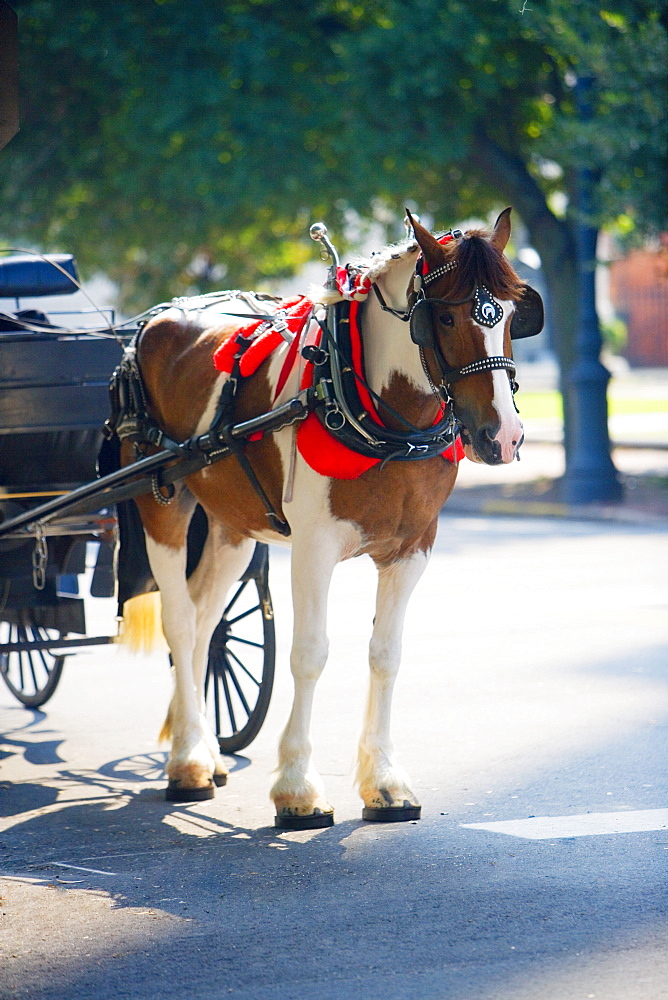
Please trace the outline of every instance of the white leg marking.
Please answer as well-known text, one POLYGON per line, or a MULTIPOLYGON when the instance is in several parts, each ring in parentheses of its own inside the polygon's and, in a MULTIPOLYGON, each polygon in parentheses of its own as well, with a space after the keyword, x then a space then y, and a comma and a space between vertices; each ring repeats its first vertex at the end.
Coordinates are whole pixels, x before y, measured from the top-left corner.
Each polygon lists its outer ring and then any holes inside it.
POLYGON ((293 706, 279 745, 279 774, 270 793, 278 815, 312 815, 317 808, 326 813, 332 809, 325 798, 322 780, 311 764, 310 722, 315 687, 326 662, 328 651, 328 640, 326 632, 328 590, 333 570, 341 555, 341 548, 334 536, 325 533, 305 534, 293 537, 292 580, 294 623, 291 657, 291 668, 294 684, 293 706))
POLYGON ((394 761, 390 729, 392 693, 401 658, 401 640, 406 609, 410 597, 428 562, 428 553, 417 552, 410 558, 379 570, 375 623, 370 646, 370 683, 366 715, 360 740, 357 777, 361 796, 368 808, 401 807, 407 802, 417 806, 417 800, 410 788, 408 776, 394 761))
POLYGON ((227 542, 223 527, 219 524, 210 522, 208 536, 197 568, 188 581, 188 591, 196 610, 196 637, 192 660, 194 684, 200 717, 200 728, 214 760, 216 774, 226 774, 227 770, 222 762, 216 737, 205 717, 204 686, 211 637, 224 611, 228 592, 247 567, 253 553, 255 543, 250 539, 245 540, 238 546, 232 546, 227 542))
POLYGON ((175 687, 169 714, 172 732, 172 746, 167 769, 170 779, 181 782, 184 787, 202 787, 210 782, 214 766, 214 761, 206 741, 201 735, 200 708, 196 694, 192 666, 192 658, 196 640, 196 610, 188 592, 186 577, 186 546, 176 550, 156 542, 147 533, 146 538, 147 552, 152 572, 161 594, 163 628, 172 656, 175 687))

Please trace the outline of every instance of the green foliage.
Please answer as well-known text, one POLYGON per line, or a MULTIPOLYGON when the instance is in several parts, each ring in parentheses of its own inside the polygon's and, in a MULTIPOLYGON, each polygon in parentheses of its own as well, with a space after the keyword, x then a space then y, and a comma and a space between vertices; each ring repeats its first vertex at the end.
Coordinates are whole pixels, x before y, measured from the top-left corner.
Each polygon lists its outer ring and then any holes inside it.
POLYGON ((622 320, 618 318, 612 318, 601 322, 601 333, 604 345, 614 354, 621 354, 624 350, 627 344, 628 329, 626 323, 622 320))
POLYGON ((76 252, 85 274, 100 268, 120 283, 126 306, 145 306, 159 298, 220 285, 222 264, 227 285, 250 286, 291 272, 314 254, 306 234, 310 221, 323 216, 338 235, 350 207, 366 219, 386 207, 400 219, 407 198, 444 225, 498 206, 502 179, 475 154, 481 137, 515 161, 521 192, 550 214, 555 192, 572 199, 575 170, 584 164, 596 169, 598 223, 619 224, 632 235, 662 228, 665 115, 662 79, 667 39, 655 3, 626 0, 530 0, 522 14, 520 0, 487 0, 483 5, 449 0, 265 0, 124 0, 122 5, 81 0, 14 0, 20 23, 23 129, 2 154, 0 233, 9 240, 76 252), (593 121, 584 126, 576 114, 572 84, 577 74, 595 77, 593 121))

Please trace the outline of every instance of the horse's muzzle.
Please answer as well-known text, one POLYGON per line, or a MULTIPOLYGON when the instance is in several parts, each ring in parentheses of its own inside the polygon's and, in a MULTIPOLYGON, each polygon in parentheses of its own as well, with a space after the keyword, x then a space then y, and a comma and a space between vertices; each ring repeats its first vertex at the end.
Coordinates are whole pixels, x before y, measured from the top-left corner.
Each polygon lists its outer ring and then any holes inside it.
POLYGON ((496 429, 483 426, 476 432, 474 440, 474 448, 479 457, 485 464, 492 465, 496 465, 503 464, 502 450, 500 442, 495 437, 496 429))
POLYGON ((518 457, 519 450, 524 440, 523 432, 516 438, 504 445, 496 436, 498 429, 484 424, 476 432, 473 439, 466 428, 461 429, 461 438, 467 458, 478 463, 494 466, 509 463, 518 457))

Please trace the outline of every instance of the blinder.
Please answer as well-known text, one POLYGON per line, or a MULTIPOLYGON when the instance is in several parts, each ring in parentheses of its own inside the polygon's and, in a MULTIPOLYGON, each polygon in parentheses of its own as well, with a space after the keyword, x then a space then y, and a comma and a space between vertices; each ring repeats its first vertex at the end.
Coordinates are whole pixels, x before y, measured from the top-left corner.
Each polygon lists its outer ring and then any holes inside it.
POLYGON ((516 303, 510 329, 511 339, 515 340, 528 338, 540 333, 544 325, 544 310, 542 298, 538 292, 529 285, 524 285, 522 296, 516 303))
POLYGON ((416 303, 410 314, 410 333, 412 341, 418 346, 423 348, 432 346, 434 335, 434 306, 442 300, 420 298, 416 303))
MULTIPOLYGON (((438 306, 447 308, 473 300, 471 315, 475 322, 487 327, 492 327, 503 317, 502 309, 500 305, 484 286, 477 286, 472 296, 462 300, 455 301, 443 299, 420 297, 410 313, 410 333, 412 341, 418 346, 425 348, 433 347, 435 312, 438 306)), ((544 311, 541 296, 531 286, 525 285, 522 296, 516 303, 510 327, 511 339, 522 339, 537 335, 542 330, 544 322, 544 311)))

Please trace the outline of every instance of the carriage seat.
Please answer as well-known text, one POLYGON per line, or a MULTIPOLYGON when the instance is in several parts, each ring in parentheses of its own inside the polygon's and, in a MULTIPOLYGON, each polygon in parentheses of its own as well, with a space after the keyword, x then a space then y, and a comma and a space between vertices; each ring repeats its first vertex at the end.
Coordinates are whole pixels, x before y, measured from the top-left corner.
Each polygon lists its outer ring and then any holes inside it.
POLYGON ((21 255, 0 258, 0 298, 19 298, 29 296, 61 295, 70 294, 78 290, 76 285, 50 262, 56 263, 78 282, 78 277, 75 258, 70 254, 50 254, 44 258, 21 255))

